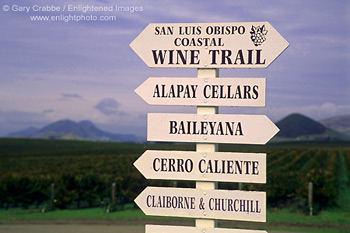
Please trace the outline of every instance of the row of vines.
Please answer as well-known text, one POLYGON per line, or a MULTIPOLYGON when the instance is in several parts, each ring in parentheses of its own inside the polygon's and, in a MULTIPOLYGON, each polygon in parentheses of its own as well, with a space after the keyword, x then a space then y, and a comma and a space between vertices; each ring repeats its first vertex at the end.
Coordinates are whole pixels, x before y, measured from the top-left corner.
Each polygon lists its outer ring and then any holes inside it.
MULTIPOLYGON (((82 142, 51 142, 51 147, 45 140, 39 141, 21 140, 9 141, 4 140, 0 141, 3 150, 0 149, 0 208, 38 206, 50 203, 56 208, 77 208, 104 205, 110 201, 112 183, 115 183, 115 190, 116 200, 126 203, 132 203, 135 197, 147 186, 165 186, 194 187, 194 182, 147 180, 134 168, 133 163, 141 155, 144 150, 153 148, 169 150, 190 149, 178 144, 130 144, 82 142), (52 184, 56 184, 53 198, 52 184)), ((223 150, 234 151, 265 151, 267 155, 267 184, 242 184, 241 188, 247 190, 262 190, 267 192, 267 202, 269 206, 275 207, 289 205, 303 209, 307 208, 307 186, 309 182, 313 182, 314 192, 314 206, 316 211, 327 208, 333 208, 341 205, 339 197, 342 197, 342 188, 349 189, 349 182, 343 177, 350 177, 350 149, 346 146, 318 146, 291 145, 287 146, 266 146, 261 148, 247 147, 224 147, 223 150)), ((228 189, 238 189, 238 183, 221 183, 219 188, 228 189)))

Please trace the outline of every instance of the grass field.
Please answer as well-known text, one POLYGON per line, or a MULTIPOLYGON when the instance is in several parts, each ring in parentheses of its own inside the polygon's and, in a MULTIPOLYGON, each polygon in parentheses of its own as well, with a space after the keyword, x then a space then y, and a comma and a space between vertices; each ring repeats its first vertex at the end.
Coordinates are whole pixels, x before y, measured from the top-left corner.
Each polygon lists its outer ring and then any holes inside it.
MULTIPOLYGON (((194 221, 193 219, 178 218, 145 216, 141 211, 128 205, 125 210, 109 213, 107 214, 104 208, 93 208, 73 210, 58 210, 44 213, 40 213, 40 209, 29 209, 13 208, 9 210, 0 209, 0 224, 12 224, 45 223, 54 224, 58 223, 62 224, 66 223, 71 224, 120 224, 140 224, 157 223, 155 224, 193 225, 194 221)), ((345 211, 324 211, 318 215, 314 216, 307 216, 299 212, 294 212, 289 209, 269 209, 267 213, 267 223, 236 222, 234 221, 219 221, 219 227, 250 229, 279 230, 301 232, 350 232, 350 213, 345 211)))

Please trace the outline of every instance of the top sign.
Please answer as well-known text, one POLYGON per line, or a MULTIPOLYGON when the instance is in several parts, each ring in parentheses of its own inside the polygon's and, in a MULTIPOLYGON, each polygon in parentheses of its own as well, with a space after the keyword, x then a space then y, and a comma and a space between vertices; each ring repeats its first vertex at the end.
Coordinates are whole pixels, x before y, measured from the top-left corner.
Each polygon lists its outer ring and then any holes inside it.
POLYGON ((129 45, 149 67, 166 67, 189 68, 265 68, 271 64, 290 44, 267 22, 246 22, 242 23, 201 23, 149 24, 135 40, 129 45))

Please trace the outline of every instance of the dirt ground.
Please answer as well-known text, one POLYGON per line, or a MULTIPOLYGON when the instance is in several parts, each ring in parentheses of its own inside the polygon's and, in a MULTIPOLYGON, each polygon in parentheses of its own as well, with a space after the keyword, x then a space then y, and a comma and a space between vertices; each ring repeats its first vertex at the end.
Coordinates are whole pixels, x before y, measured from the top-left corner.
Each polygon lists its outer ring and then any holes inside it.
MULTIPOLYGON (((0 225, 0 232, 3 233, 145 233, 145 227, 142 225, 129 226, 123 225, 0 225)), ((276 231, 270 231, 269 229, 268 233, 286 233, 288 232, 276 231)), ((287 233, 293 233, 292 231, 287 233)))

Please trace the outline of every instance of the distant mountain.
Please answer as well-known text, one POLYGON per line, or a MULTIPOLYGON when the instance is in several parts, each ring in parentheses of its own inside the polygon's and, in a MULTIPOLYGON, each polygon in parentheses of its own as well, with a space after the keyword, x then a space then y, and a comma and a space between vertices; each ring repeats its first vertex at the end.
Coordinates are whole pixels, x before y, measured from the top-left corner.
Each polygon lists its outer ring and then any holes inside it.
POLYGON ((288 140, 309 140, 330 141, 339 141, 350 140, 350 137, 348 136, 326 127, 320 123, 300 114, 291 114, 276 123, 277 126, 280 130, 274 139, 274 141, 288 140))
POLYGON ((17 132, 11 133, 7 136, 12 137, 30 137, 30 135, 31 135, 38 131, 39 129, 34 127, 30 127, 28 128, 27 128, 23 130, 17 132))
POLYGON ((329 118, 319 121, 320 123, 328 128, 332 129, 338 132, 345 134, 350 135, 350 115, 341 115, 343 116, 338 116, 330 118, 329 118))
POLYGON ((8 136, 11 137, 37 138, 48 139, 64 139, 81 140, 104 141, 136 142, 141 141, 136 135, 129 134, 116 134, 103 131, 99 129, 90 121, 82 121, 78 123, 70 120, 61 120, 48 125, 40 129, 32 128, 9 134, 8 136))

